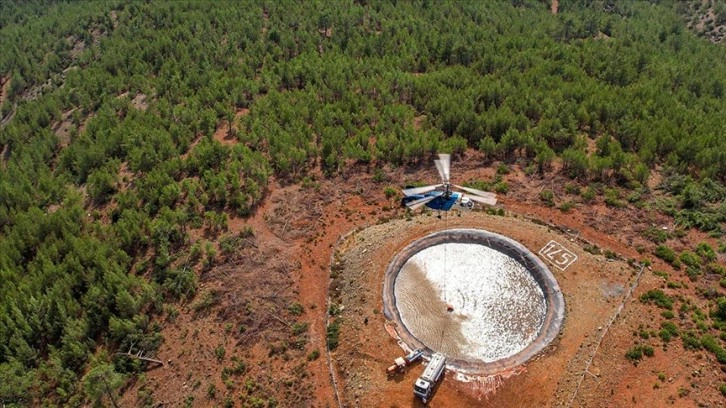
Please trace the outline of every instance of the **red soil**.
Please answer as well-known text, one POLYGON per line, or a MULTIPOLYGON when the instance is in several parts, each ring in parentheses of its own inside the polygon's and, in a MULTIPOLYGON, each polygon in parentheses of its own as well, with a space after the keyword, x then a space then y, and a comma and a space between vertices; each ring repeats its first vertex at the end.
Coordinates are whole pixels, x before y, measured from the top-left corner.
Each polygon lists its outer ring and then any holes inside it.
MULTIPOLYGON (((260 207, 248 219, 231 218, 227 234, 234 235, 251 226, 256 244, 227 257, 218 254, 212 269, 203 273, 199 292, 192 303, 178 305, 179 315, 173 323, 160 321, 165 340, 156 357, 172 363, 146 373, 146 379, 133 384, 124 394, 125 406, 136 406, 145 392, 173 407, 194 396, 193 406, 219 406, 227 396, 238 406, 253 395, 274 396, 280 406, 338 406, 326 360, 326 299, 330 277, 330 260, 339 238, 352 231, 401 214, 394 199, 386 199, 382 191, 388 184, 397 187, 414 180, 435 181, 435 174, 428 168, 416 172, 390 171, 388 183, 374 183, 365 168, 354 167, 335 179, 314 178, 306 188, 273 180, 260 207), (293 300, 303 305, 306 311, 296 320, 309 324, 304 350, 272 355, 269 347, 290 338, 288 323, 295 319, 284 311, 293 300), (230 366, 234 354, 248 365, 244 375, 233 377, 229 388, 221 379, 222 368, 230 366), (205 314, 195 313, 192 306, 208 291, 217 291, 223 298, 205 314), (228 331, 229 324, 244 321, 260 330, 250 335, 228 331), (254 310, 250 318, 239 307, 239 299, 246 299, 254 310), (226 356, 221 363, 215 359, 213 350, 222 346, 226 356), (252 393, 245 384, 251 377, 257 381, 252 393), (210 398, 207 391, 213 383, 217 393, 210 398), (285 385, 289 380, 300 393, 296 394, 285 385), (317 349, 321 358, 304 358, 317 349), (292 376, 298 366, 305 375, 292 376)), ((459 383, 449 373, 429 405, 434 406, 568 406, 599 336, 600 329, 608 321, 637 270, 621 262, 607 262, 602 255, 594 256, 583 251, 584 240, 629 259, 651 258, 652 245, 640 236, 641 229, 652 224, 665 226, 670 220, 654 211, 605 207, 602 202, 582 203, 567 213, 543 206, 537 195, 543 186, 554 189, 557 204, 570 199, 564 191, 565 178, 549 172, 544 178, 527 176, 515 165, 512 173, 504 176, 511 189, 499 201, 510 217, 485 217, 475 214, 449 218, 455 225, 475 225, 513 237, 536 252, 550 239, 556 239, 581 256, 578 264, 565 272, 553 270, 565 294, 568 310, 562 337, 542 357, 526 365, 524 373, 497 382, 497 392, 483 396, 475 385, 459 383), (538 219, 552 227, 533 224, 524 218, 538 219), (647 250, 643 255, 635 250, 640 244, 647 250)), ((645 359, 636 367, 624 358, 625 351, 639 341, 633 334, 641 326, 659 330, 660 311, 631 298, 604 338, 572 406, 614 407, 639 405, 646 406, 716 406, 721 399, 716 386, 723 377, 710 354, 686 352, 676 339, 664 351, 658 346, 654 357, 645 359), (679 387, 686 387, 691 393, 685 397, 679 387), (660 371, 667 377, 663 382, 656 378, 660 371)), ((422 368, 416 367, 401 380, 387 381, 383 370, 403 351, 385 331, 381 314, 380 282, 374 274, 382 272, 397 249, 440 224, 423 218, 388 240, 370 240, 378 249, 367 254, 367 278, 356 281, 361 292, 342 294, 349 304, 341 330, 341 345, 333 355, 338 392, 344 406, 415 406, 410 385, 422 368), (370 318, 368 326, 361 321, 364 315, 370 318)), ((480 156, 472 155, 453 162, 452 171, 458 183, 471 179, 491 179, 495 169, 481 166, 480 156)), ((634 294, 635 299, 648 289, 665 286, 661 278, 647 271, 634 294)), ((694 232, 671 244, 674 248, 692 246, 708 237, 694 232)), ((657 261, 652 268, 670 271, 675 279, 683 277, 657 261)), ((667 290, 671 293, 693 294, 696 288, 667 290)))

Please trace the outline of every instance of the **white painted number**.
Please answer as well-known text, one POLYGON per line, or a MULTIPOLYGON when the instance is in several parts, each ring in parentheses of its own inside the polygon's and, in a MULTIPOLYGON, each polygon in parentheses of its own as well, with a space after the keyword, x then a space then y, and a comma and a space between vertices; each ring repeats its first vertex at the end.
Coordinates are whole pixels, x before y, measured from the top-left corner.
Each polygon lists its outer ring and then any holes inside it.
POLYGON ((539 254, 546 258, 563 271, 578 259, 576 255, 557 242, 552 240, 547 243, 539 252, 539 254))

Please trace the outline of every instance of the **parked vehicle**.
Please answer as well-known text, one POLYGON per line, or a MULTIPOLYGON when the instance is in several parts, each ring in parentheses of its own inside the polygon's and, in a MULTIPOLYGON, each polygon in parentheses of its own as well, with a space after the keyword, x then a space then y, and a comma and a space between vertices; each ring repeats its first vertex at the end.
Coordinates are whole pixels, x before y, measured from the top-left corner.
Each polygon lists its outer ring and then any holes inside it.
POLYGON ((445 356, 439 353, 434 353, 432 357, 423 373, 416 381, 414 385, 414 395, 421 398, 424 404, 426 404, 432 393, 434 387, 441 378, 443 373, 444 373, 446 360, 445 356))

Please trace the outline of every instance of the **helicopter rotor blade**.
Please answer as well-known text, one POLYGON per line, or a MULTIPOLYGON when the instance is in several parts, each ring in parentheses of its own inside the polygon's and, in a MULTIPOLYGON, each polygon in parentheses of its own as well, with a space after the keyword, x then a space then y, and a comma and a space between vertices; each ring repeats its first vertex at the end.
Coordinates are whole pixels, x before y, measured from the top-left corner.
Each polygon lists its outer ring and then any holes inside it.
POLYGON ((407 196, 423 194, 430 192, 436 189, 437 188, 442 186, 442 184, 438 184, 436 185, 432 185, 420 187, 415 187, 402 190, 402 191, 406 197, 407 196))
POLYGON ((462 190, 474 195, 487 198, 493 199, 497 198, 495 193, 487 192, 479 190, 472 188, 456 185, 453 186, 455 187, 462 190))
POLYGON ((411 210, 415 210, 423 206, 429 202, 432 201, 438 197, 439 196, 426 196, 426 197, 413 201, 407 204, 407 207, 411 209, 411 210))
POLYGON ((448 185, 450 178, 450 154, 439 154, 439 159, 435 161, 436 166, 443 183, 448 185))
POLYGON ((434 162, 438 171, 440 178, 441 182, 445 184, 446 182, 444 176, 443 169, 443 165, 441 161, 437 159, 438 160, 434 160, 434 162))
POLYGON ((473 201, 482 204, 484 204, 492 206, 496 205, 497 201, 496 198, 487 197, 483 197, 474 195, 469 195, 468 198, 473 201))

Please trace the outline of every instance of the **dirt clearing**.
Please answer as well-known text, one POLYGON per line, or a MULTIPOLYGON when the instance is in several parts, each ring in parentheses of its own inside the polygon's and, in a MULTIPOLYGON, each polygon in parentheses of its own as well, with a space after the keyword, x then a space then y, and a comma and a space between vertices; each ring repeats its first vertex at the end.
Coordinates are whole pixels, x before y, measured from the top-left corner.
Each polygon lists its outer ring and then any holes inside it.
POLYGON ((341 270, 333 285, 343 311, 341 315, 341 346, 335 354, 336 365, 343 383, 344 399, 353 406, 390 406, 390 401, 401 401, 407 406, 412 399, 412 384, 423 368, 415 367, 398 380, 387 380, 385 370, 394 358, 405 353, 386 330, 384 317, 380 314, 383 273, 393 256, 411 241, 431 232, 447 228, 479 228, 505 235, 518 241, 535 253, 552 239, 560 242, 577 255, 579 259, 565 271, 551 267, 564 295, 567 309, 564 327, 559 337, 537 357, 525 365, 526 371, 503 382, 498 392, 488 395, 480 394, 478 384, 492 382, 490 378, 469 384, 455 381, 453 373, 448 373, 429 406, 474 406, 486 399, 491 406, 553 406, 569 396, 599 328, 606 323, 635 270, 623 262, 607 262, 603 256, 596 256, 583 251, 580 244, 549 228, 515 216, 500 217, 477 213, 466 213, 460 217, 449 217, 447 221, 426 215, 415 217, 411 221, 397 220, 367 229, 350 236, 339 248, 337 257, 341 270))

